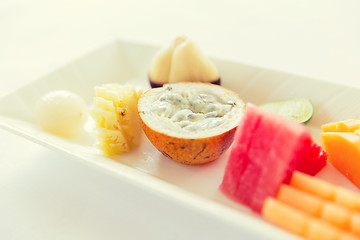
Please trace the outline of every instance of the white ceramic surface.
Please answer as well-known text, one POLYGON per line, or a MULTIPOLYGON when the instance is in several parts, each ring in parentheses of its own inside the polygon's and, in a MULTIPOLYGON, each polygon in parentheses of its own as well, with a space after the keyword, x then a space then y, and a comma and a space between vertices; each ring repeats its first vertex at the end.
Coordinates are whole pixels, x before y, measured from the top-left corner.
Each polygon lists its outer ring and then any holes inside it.
MULTIPOLYGON (((45 93, 52 90, 65 89, 77 93, 87 101, 90 108, 93 96, 93 87, 100 84, 112 82, 136 84, 144 89, 149 88, 147 77, 147 71, 152 57, 157 48, 139 43, 119 41, 107 45, 31 83, 0 100, 0 126, 15 133, 55 150, 69 155, 82 162, 86 163, 118 178, 121 182, 162 197, 198 212, 210 219, 214 218, 223 223, 232 226, 252 239, 267 239, 296 238, 270 225, 241 205, 233 202, 220 193, 218 189, 223 173, 228 152, 222 157, 216 161, 202 166, 187 166, 176 163, 162 156, 148 141, 144 135, 140 147, 130 153, 108 158, 102 156, 95 145, 94 127, 90 118, 86 124, 84 130, 80 136, 70 140, 57 137, 42 131, 34 121, 34 109, 36 101, 45 93)), ((350 118, 360 118, 359 97, 360 89, 344 86, 262 68, 250 66, 220 59, 214 59, 215 64, 219 69, 222 79, 223 86, 238 92, 245 102, 260 104, 267 101, 286 99, 296 97, 305 97, 311 99, 315 108, 314 116, 307 125, 317 142, 319 142, 320 127, 323 123, 350 118)), ((319 177, 350 188, 356 189, 350 182, 329 165, 319 173, 319 177)))

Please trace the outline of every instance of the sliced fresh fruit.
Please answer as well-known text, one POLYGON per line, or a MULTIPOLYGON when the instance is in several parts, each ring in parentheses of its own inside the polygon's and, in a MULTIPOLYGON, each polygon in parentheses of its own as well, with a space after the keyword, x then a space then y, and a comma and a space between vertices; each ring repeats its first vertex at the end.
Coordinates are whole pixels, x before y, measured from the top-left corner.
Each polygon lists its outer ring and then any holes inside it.
POLYGON ((357 235, 344 230, 335 226, 336 225, 331 224, 326 221, 319 219, 288 205, 277 200, 273 198, 267 198, 265 201, 264 206, 262 210, 262 214, 264 218, 276 225, 285 229, 300 236, 310 239, 319 240, 325 240, 332 239, 336 240, 341 239, 360 239, 357 235))
POLYGON ((277 225, 301 236, 311 239, 360 239, 360 213, 357 208, 360 201, 360 195, 348 189, 334 185, 325 181, 309 175, 295 171, 293 174, 290 185, 282 184, 275 198, 266 198, 262 211, 264 218, 277 225))
POLYGON ((360 188, 360 136, 354 133, 350 132, 327 132, 321 134, 321 138, 325 149, 329 156, 328 161, 358 187, 360 188))
POLYGON ((314 142, 312 142, 310 149, 301 157, 302 159, 298 161, 298 165, 296 169, 297 170, 306 173, 310 175, 314 175, 320 171, 325 166, 327 162, 327 158, 328 154, 324 151, 322 150, 321 146, 320 146, 314 142), (318 157, 313 157, 316 156, 318 157))
POLYGON ((281 115, 288 119, 293 120, 299 123, 304 123, 310 120, 313 114, 314 110, 313 105, 309 99, 301 98, 298 98, 294 99, 286 100, 282 101, 278 101, 270 102, 260 105, 261 108, 281 115))
POLYGON ((220 86, 211 84, 201 83, 176 83, 164 85, 162 88, 155 88, 148 91, 140 98, 138 105, 138 110, 145 134, 155 147, 166 156, 178 162, 191 165, 207 163, 216 159, 221 156, 224 151, 228 149, 233 140, 235 130, 239 123, 243 115, 245 105, 237 94, 220 86))
POLYGON ((152 61, 149 73, 149 79, 152 87, 160 87, 167 83, 184 82, 205 82, 209 83, 220 84, 220 79, 219 74, 214 64, 200 50, 190 39, 185 36, 179 36, 167 46, 159 50, 155 55, 152 61))
POLYGON ((336 186, 325 181, 317 178, 314 178, 306 174, 299 172, 295 171, 293 175, 289 184, 296 188, 310 193, 321 197, 325 199, 331 200, 335 199, 336 190, 336 186))
POLYGON ((141 126, 137 111, 137 102, 142 93, 140 89, 130 85, 110 84, 106 84, 95 87, 95 92, 94 107, 91 112, 91 115, 95 121, 98 132, 99 147, 105 156, 109 156, 130 151, 132 147, 138 145, 141 133, 141 126))
POLYGON ((352 119, 348 119, 350 120, 345 120, 343 121, 330 123, 322 125, 321 127, 324 132, 353 132, 358 129, 360 129, 360 120, 352 119))
POLYGON ((308 222, 309 222, 311 218, 310 216, 287 205, 273 198, 270 197, 265 200, 264 205, 262 209, 262 214, 265 219, 275 224, 276 225, 296 234, 301 236, 305 236, 308 222))
POLYGON ((282 184, 276 196, 277 199, 282 202, 288 205, 292 206, 309 214, 318 217, 321 215, 321 211, 322 205, 323 205, 325 200, 320 197, 299 190, 288 185, 282 184))
POLYGON ((248 104, 242 121, 238 128, 225 171, 224 177, 220 187, 223 192, 232 198, 248 206, 256 212, 260 212, 265 198, 276 194, 280 185, 284 182, 289 181, 293 171, 299 168, 303 171, 308 173, 315 174, 323 167, 326 160, 321 154, 321 148, 314 144, 310 133, 305 126, 286 119, 279 115, 259 108, 253 105, 248 104), (321 161, 325 162, 320 164, 321 161))
POLYGON ((342 122, 329 123, 322 126, 323 131, 325 132, 321 134, 322 141, 325 151, 329 154, 328 161, 358 187, 360 188, 360 134, 359 136, 360 128, 360 120, 349 119, 351 120, 340 121, 342 122))
POLYGON ((56 135, 64 137, 72 137, 77 134, 82 127, 88 115, 87 105, 83 99, 78 95, 72 92, 67 91, 63 90, 56 90, 58 91, 53 91, 46 94, 37 102, 36 111, 37 122, 44 130, 56 135))
POLYGON ((304 212, 313 216, 320 218, 345 230, 360 234, 359 230, 357 226, 357 222, 360 217, 360 213, 347 207, 343 206, 339 204, 322 198, 316 195, 305 192, 297 189, 291 186, 286 185, 282 185, 279 190, 276 197, 278 200, 286 204, 304 212))
POLYGON ((360 211, 360 194, 350 190, 340 187, 318 178, 310 176, 301 172, 295 171, 291 179, 290 184, 293 187, 320 197, 327 200, 332 201, 356 211, 360 211))
POLYGON ((320 217, 326 221, 335 225, 345 230, 350 230, 351 222, 352 218, 351 220, 353 214, 357 214, 345 207, 330 201, 325 201, 322 207, 321 213, 320 217))

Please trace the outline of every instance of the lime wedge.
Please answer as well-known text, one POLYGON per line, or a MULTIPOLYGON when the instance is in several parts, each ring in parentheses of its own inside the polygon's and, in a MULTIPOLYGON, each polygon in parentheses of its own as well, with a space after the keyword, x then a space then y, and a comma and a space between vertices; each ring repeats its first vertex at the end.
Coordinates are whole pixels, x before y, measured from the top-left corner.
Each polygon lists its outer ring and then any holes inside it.
POLYGON ((277 101, 265 103, 261 105, 260 104, 260 108, 271 111, 272 112, 277 113, 287 118, 295 121, 299 123, 304 123, 310 120, 313 114, 314 109, 312 104, 310 100, 305 98, 295 98, 297 99, 293 99, 282 101, 277 101))

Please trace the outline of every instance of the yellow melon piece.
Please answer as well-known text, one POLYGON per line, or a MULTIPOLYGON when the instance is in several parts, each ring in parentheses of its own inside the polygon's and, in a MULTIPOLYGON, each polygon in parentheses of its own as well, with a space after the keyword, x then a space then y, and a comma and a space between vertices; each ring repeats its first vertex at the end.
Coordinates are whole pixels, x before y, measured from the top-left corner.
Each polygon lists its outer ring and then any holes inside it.
POLYGON ((323 143, 324 149, 328 154, 328 161, 358 187, 360 187, 360 136, 354 133, 350 132, 326 132, 321 134, 321 138, 323 143))
POLYGON ((360 135, 360 129, 358 129, 354 131, 355 134, 360 135))
POLYGON ((325 124, 322 127, 324 133, 321 134, 321 137, 324 149, 328 154, 328 161, 358 187, 360 187, 360 120, 354 119, 350 119, 343 121, 325 124))
POLYGON ((336 122, 325 124, 321 126, 323 131, 326 132, 353 132, 358 129, 360 129, 360 120, 352 119, 348 119, 350 120, 339 121, 341 122, 336 122))

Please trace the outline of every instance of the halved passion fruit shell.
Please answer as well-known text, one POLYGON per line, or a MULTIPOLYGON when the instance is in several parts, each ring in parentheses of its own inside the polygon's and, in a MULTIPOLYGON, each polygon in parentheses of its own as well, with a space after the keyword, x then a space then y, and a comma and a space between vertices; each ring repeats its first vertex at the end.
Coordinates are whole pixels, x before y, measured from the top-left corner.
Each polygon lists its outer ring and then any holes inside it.
POLYGON ((207 56, 206 57, 195 43, 185 36, 180 36, 175 39, 167 46, 161 49, 154 55, 149 72, 149 79, 151 87, 160 87, 167 83, 184 82, 203 82, 216 84, 220 85, 220 76, 215 66, 207 56))
POLYGON ((230 146, 233 141, 235 131, 242 118, 245 107, 245 104, 237 94, 227 89, 220 86, 211 84, 210 83, 179 83, 167 84, 162 87, 149 90, 143 94, 138 103, 138 110, 145 134, 155 147, 166 156, 177 162, 192 165, 207 163, 220 157, 230 146))

